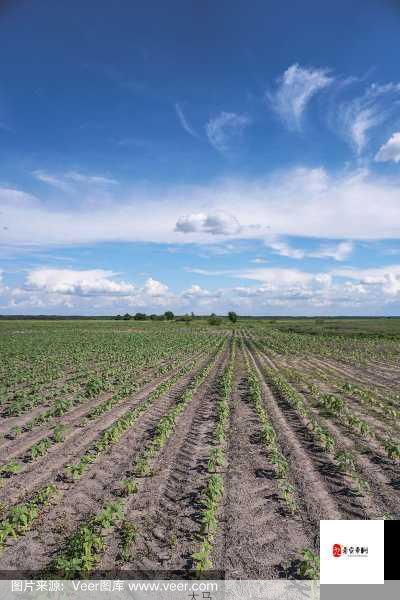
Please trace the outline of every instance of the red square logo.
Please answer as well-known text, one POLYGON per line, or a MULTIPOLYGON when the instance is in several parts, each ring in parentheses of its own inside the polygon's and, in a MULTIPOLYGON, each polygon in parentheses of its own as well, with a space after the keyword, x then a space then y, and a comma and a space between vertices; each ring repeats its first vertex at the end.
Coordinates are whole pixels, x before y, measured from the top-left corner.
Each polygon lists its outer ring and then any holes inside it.
POLYGON ((334 557, 340 557, 342 553, 342 549, 340 544, 333 544, 332 552, 334 557))

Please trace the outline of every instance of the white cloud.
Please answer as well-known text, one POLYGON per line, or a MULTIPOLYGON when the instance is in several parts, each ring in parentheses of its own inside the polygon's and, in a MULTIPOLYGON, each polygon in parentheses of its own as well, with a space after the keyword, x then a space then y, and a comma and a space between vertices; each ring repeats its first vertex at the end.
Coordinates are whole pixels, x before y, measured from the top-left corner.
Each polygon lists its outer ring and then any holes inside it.
POLYGON ((393 114, 394 110, 398 109, 398 102, 392 102, 397 99, 400 92, 400 84, 394 84, 380 85, 372 84, 363 95, 346 102, 340 104, 337 111, 340 128, 344 137, 348 139, 356 151, 359 156, 362 153, 369 141, 369 135, 371 130, 381 125, 393 114))
POLYGON ((168 286, 150 277, 146 282, 143 289, 144 293, 150 296, 154 297, 158 297, 165 296, 168 292, 168 286))
POLYGON ((79 271, 51 269, 36 269, 27 274, 25 285, 18 287, 0 289, 0 308, 13 312, 33 312, 103 314, 140 310, 148 313, 163 311, 167 306, 180 313, 193 311, 202 314, 213 312, 225 313, 233 308, 244 314, 338 314, 382 313, 385 306, 398 306, 400 299, 400 264, 371 269, 344 268, 328 271, 314 272, 284 268, 259 268, 230 271, 231 277, 243 280, 248 279, 257 283, 250 285, 240 285, 214 289, 207 289, 196 283, 176 294, 169 292, 167 285, 150 277, 142 287, 115 280, 116 274, 98 269, 79 271))
MULTIPOLYGON (((267 295, 276 300, 286 298, 297 302, 302 299, 312 303, 318 298, 322 302, 340 306, 342 301, 351 305, 351 294, 356 294, 353 299, 362 302, 367 306, 373 302, 387 303, 400 296, 400 265, 391 265, 386 267, 359 269, 349 267, 319 272, 312 272, 299 269, 273 267, 246 269, 239 269, 223 272, 219 271, 190 269, 190 272, 198 273, 203 275, 216 276, 223 274, 233 278, 253 280, 259 282, 261 286, 240 286, 219 291, 229 298, 229 294, 247 297, 258 297, 267 295)), ((192 286, 194 290, 193 296, 198 286, 192 286)), ((203 296, 206 291, 202 290, 203 296)))
POLYGON ((396 163, 400 163, 400 132, 395 132, 386 143, 382 145, 375 157, 376 162, 385 162, 392 161, 396 163))
POLYGON ((193 137, 194 137, 198 138, 198 134, 196 132, 189 123, 186 117, 180 104, 179 103, 175 103, 174 107, 179 121, 181 126, 187 133, 193 137))
POLYGON ((195 284, 188 289, 183 292, 183 296, 192 299, 200 297, 208 297, 211 295, 209 291, 202 288, 199 285, 195 284))
POLYGON ((255 269, 241 270, 237 272, 236 276, 242 278, 251 279, 275 286, 277 285, 282 286, 290 286, 301 284, 299 285, 307 284, 315 278, 316 274, 310 273, 295 269, 277 268, 257 268, 255 269))
POLYGON ((296 130, 301 129, 303 115, 312 97, 332 83, 334 79, 328 75, 327 69, 303 68, 297 64, 293 64, 285 71, 278 81, 278 88, 275 93, 266 95, 273 109, 280 117, 289 129, 296 130))
POLYGON ((181 302, 179 297, 169 292, 167 285, 151 277, 141 286, 116 279, 116 273, 100 269, 77 270, 65 269, 39 268, 30 271, 27 275, 24 283, 13 288, 2 286, 0 280, 0 307, 14 312, 33 311, 38 310, 45 313, 71 311, 75 314, 81 312, 85 314, 106 314, 134 308, 134 310, 143 309, 150 312, 162 307, 181 302))
POLYGON ((40 290, 49 293, 80 295, 84 296, 89 295, 132 294, 135 290, 133 285, 123 282, 118 282, 111 279, 114 274, 113 272, 99 269, 88 270, 52 269, 40 268, 30 272, 27 277, 27 286, 36 290, 40 290))
POLYGON ((176 223, 175 230, 182 233, 208 233, 214 235, 231 235, 238 234, 241 228, 239 223, 233 215, 220 211, 213 214, 197 213, 192 214, 179 217, 176 223))
POLYGON ((362 286, 374 286, 379 288, 383 294, 390 296, 395 296, 400 295, 400 265, 390 265, 385 267, 358 269, 352 268, 338 269, 333 272, 334 275, 351 279, 357 280, 358 284, 362 286))
POLYGON ((256 257, 250 261, 253 263, 256 264, 264 264, 268 262, 267 260, 261 257, 256 257))
POLYGON ((210 143, 216 150, 223 154, 229 152, 232 142, 240 138, 245 128, 250 125, 251 121, 247 115, 226 112, 222 112, 217 116, 209 120, 205 127, 207 136, 210 143))

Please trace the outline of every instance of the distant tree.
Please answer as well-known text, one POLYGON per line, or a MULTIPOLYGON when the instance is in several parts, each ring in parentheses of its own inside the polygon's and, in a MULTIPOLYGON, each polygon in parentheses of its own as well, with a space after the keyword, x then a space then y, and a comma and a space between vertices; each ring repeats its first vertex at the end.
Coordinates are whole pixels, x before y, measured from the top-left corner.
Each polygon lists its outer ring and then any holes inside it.
POLYGON ((237 319, 237 314, 233 311, 229 311, 228 313, 228 317, 229 319, 232 323, 236 323, 237 319))
POLYGON ((134 317, 135 320, 146 320, 146 315, 145 313, 141 313, 137 312, 134 317))
POLYGON ((175 317, 175 321, 182 322, 186 322, 186 323, 191 321, 192 319, 190 315, 188 314, 186 314, 182 316, 175 317))
POLYGON ((122 317, 119 313, 115 318, 115 320, 121 320, 122 318, 122 317))
POLYGON ((124 320, 130 320, 131 318, 130 314, 128 313, 126 313, 123 317, 124 320))
POLYGON ((166 311, 164 314, 166 320, 173 320, 174 318, 174 313, 171 311, 166 311))
POLYGON ((195 315, 193 311, 191 313, 191 318, 194 319, 195 317, 195 315))
POLYGON ((150 316, 150 320, 157 320, 157 318, 158 318, 156 314, 151 314, 150 316))
POLYGON ((217 316, 215 313, 212 313, 208 319, 208 323, 213 326, 216 326, 221 324, 222 323, 222 319, 218 317, 217 316))

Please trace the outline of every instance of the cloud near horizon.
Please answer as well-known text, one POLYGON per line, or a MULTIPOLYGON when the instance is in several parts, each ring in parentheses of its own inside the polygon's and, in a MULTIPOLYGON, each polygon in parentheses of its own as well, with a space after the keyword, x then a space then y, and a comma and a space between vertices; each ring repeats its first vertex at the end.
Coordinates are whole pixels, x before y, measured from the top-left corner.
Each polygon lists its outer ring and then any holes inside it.
MULTIPOLYGON (((86 198, 83 193, 79 204, 64 204, 57 202, 56 207, 36 196, 17 189, 0 187, 0 225, 3 244, 10 246, 43 245, 70 245, 111 241, 170 243, 209 243, 221 239, 252 239, 267 240, 274 236, 293 236, 337 240, 346 243, 357 240, 395 239, 400 237, 399 178, 373 174, 366 170, 356 170, 333 174, 322 168, 306 168, 301 167, 273 173, 263 179, 224 179, 200 186, 184 186, 142 191, 138 190, 126 193, 113 202, 91 195, 86 198), (186 208, 186 215, 182 213, 182 205, 186 208)), ((328 246, 320 252, 326 256, 333 254, 328 246)), ((349 251, 349 246, 341 246, 341 253, 349 251)))
POLYGON ((398 302, 400 298, 400 265, 395 264, 384 268, 368 269, 344 268, 318 272, 310 272, 299 269, 268 267, 232 270, 230 278, 258 282, 250 285, 233 285, 222 288, 210 289, 195 283, 179 292, 172 293, 166 284, 150 277, 141 285, 119 280, 117 274, 99 269, 79 270, 39 268, 30 271, 21 287, 0 287, 0 307, 16 312, 28 309, 39 310, 44 307, 50 307, 53 311, 67 309, 74 311, 114 313, 129 308, 151 312, 163 311, 167 307, 179 313, 194 311, 203 314, 211 312, 227 312, 231 307, 245 313, 272 314, 276 308, 288 311, 301 310, 310 314, 333 307, 337 309, 350 309, 378 307, 398 302))

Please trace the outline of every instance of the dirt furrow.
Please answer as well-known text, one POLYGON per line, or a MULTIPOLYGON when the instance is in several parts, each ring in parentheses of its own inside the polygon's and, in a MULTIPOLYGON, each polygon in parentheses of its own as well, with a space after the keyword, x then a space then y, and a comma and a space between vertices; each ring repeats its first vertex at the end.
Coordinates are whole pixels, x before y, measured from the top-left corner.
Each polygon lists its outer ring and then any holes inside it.
POLYGON ((271 578, 278 573, 287 578, 289 573, 282 574, 285 562, 293 563, 301 549, 312 546, 312 541, 301 520, 288 515, 278 494, 274 471, 268 463, 265 448, 260 437, 261 432, 259 420, 249 399, 249 392, 241 362, 243 358, 239 354, 234 389, 232 396, 227 455, 227 470, 225 474, 225 495, 221 513, 220 530, 216 537, 213 555, 213 563, 216 569, 225 570, 225 577, 235 579, 264 579, 271 578))
POLYGON ((347 364, 341 363, 337 363, 331 359, 321 359, 313 356, 313 362, 324 369, 328 369, 333 373, 362 384, 373 385, 391 391, 399 385, 392 380, 385 377, 382 377, 375 373, 366 372, 364 369, 347 364))
POLYGON ((307 428, 301 421, 295 411, 275 397, 263 376, 259 361, 250 350, 250 357, 262 381, 265 404, 272 423, 276 431, 280 445, 291 465, 293 476, 306 512, 310 520, 317 524, 320 519, 342 519, 343 509, 342 503, 334 497, 343 486, 342 478, 326 454, 316 447, 307 428))

